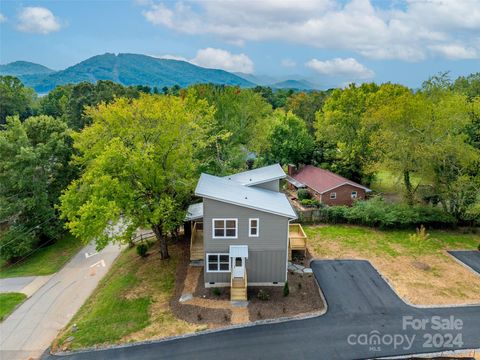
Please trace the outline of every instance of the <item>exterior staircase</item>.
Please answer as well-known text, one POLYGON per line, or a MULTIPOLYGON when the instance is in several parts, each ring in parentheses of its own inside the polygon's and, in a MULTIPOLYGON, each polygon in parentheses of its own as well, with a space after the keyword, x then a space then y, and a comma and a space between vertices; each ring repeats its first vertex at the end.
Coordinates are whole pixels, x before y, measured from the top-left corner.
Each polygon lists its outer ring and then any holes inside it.
POLYGON ((195 224, 192 230, 191 240, 190 247, 190 260, 193 261, 197 261, 204 260, 204 256, 203 235, 203 228, 199 223, 195 223, 195 224))
POLYGON ((234 278, 232 274, 231 283, 231 301, 246 301, 247 299, 247 275, 245 270, 244 277, 242 278, 234 278))

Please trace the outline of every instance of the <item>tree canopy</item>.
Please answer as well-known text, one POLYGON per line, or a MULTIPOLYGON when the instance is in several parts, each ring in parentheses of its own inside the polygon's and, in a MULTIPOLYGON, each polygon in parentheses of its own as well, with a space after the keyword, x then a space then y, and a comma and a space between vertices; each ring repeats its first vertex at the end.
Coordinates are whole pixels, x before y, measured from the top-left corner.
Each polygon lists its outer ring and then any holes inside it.
POLYGON ((4 130, 0 132, 0 219, 8 224, 7 231, 0 237, 1 257, 8 259, 15 259, 26 255, 39 245, 55 241, 62 229, 62 224, 58 219, 55 207, 61 192, 68 184, 75 175, 75 168, 70 166, 69 162, 72 154, 72 140, 70 136, 71 132, 61 120, 42 115, 28 118, 22 123, 18 117, 8 117, 4 130))
POLYGON ((92 119, 92 124, 73 136, 79 154, 74 160, 83 170, 81 176, 70 185, 61 197, 61 213, 72 233, 85 241, 96 240, 97 248, 101 249, 110 241, 128 241, 139 226, 149 226, 160 241, 162 258, 169 258, 165 235, 181 224, 198 175, 199 160, 195 156, 213 140, 207 137, 212 127, 214 110, 203 100, 195 100, 192 95, 184 98, 172 96, 142 95, 137 99, 118 99, 110 104, 102 104, 95 108, 88 108, 86 115, 92 119))

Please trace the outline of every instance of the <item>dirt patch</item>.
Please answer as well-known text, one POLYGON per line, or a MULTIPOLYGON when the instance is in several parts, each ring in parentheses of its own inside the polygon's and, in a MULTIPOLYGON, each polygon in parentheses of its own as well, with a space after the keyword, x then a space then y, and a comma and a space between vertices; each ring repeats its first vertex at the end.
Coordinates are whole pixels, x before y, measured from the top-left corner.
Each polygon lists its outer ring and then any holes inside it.
POLYGON ((322 311, 325 307, 320 294, 318 286, 313 274, 304 274, 288 273, 289 296, 284 296, 283 287, 248 287, 248 298, 250 302, 248 306, 251 321, 293 316, 296 315, 322 311), (269 300, 261 300, 256 296, 261 289, 269 294, 269 300))

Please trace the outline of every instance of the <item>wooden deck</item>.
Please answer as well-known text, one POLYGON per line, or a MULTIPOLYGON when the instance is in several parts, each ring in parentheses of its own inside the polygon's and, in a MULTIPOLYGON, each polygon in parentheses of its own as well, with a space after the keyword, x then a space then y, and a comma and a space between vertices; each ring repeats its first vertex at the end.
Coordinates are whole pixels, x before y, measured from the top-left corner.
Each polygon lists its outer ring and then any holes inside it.
POLYGON ((204 260, 204 255, 203 232, 203 224, 199 223, 195 223, 195 224, 192 230, 190 249, 190 259, 191 261, 198 260, 204 260))
POLYGON ((306 247, 307 241, 307 237, 305 233, 301 224, 294 223, 289 225, 289 260, 293 259, 292 258, 292 250, 303 251, 306 255, 307 245, 306 247))
POLYGON ((231 301, 246 301, 247 299, 247 285, 248 283, 246 270, 245 269, 244 278, 237 278, 231 277, 231 301))

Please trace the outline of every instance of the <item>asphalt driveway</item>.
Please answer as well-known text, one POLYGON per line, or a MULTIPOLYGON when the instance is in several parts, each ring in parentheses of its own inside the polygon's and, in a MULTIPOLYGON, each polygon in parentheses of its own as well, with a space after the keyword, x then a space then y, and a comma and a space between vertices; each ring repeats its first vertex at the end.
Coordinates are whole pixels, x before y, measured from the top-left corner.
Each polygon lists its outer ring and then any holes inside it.
POLYGON ((480 348, 480 306, 441 308, 418 308, 407 305, 396 295, 369 262, 352 260, 313 261, 311 266, 326 298, 328 309, 326 314, 314 318, 251 326, 169 340, 92 352, 74 353, 64 356, 45 355, 45 358, 74 360, 93 359, 213 359, 356 359, 416 353, 427 353, 464 348, 480 348), (437 328, 442 323, 444 328, 437 328))
POLYGON ((480 274, 480 251, 469 251, 465 250, 463 251, 448 251, 450 254, 479 274, 480 274))

